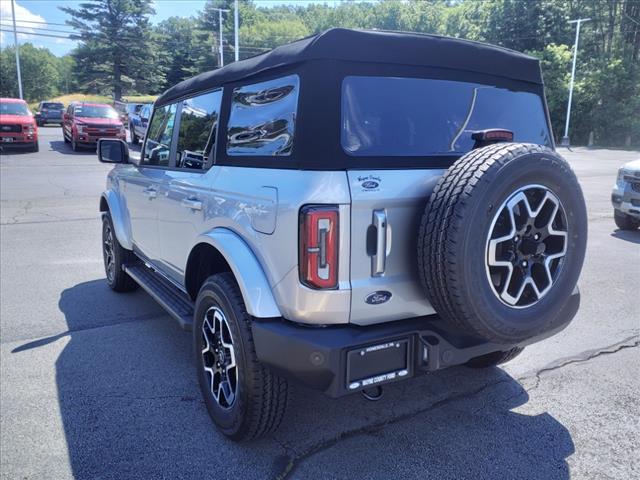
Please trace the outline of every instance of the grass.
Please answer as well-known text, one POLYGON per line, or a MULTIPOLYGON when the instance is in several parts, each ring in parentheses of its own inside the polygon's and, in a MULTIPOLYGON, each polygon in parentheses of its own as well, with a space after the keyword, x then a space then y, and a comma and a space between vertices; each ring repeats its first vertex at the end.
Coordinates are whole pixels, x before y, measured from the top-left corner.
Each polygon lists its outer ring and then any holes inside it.
MULTIPOLYGON (((62 103, 66 106, 75 101, 81 101, 88 102, 112 104, 113 100, 111 96, 94 95, 90 95, 78 93, 73 93, 43 100, 62 103)), ((139 95, 137 96, 124 96, 122 100, 129 102, 134 102, 149 103, 154 102, 157 96, 149 95, 139 95)), ((39 102, 33 102, 28 105, 33 112, 38 106, 39 102)))

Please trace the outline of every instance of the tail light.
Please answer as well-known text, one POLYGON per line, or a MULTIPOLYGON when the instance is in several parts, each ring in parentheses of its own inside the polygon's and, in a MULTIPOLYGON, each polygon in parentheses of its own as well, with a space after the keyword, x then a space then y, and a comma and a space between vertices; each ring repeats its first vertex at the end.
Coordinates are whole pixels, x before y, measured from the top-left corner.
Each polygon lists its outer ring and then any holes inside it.
POLYGON ((311 205, 302 208, 300 212, 299 255, 299 272, 301 282, 309 287, 319 289, 332 289, 337 288, 338 280, 338 257, 339 241, 338 234, 339 212, 337 206, 311 205))

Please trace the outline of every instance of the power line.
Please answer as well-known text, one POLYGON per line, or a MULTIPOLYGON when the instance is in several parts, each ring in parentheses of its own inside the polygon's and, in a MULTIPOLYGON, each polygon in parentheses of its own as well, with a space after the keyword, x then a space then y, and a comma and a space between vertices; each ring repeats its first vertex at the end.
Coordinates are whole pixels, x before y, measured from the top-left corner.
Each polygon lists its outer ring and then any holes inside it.
MULTIPOLYGON (((55 38, 59 38, 73 40, 77 40, 77 39, 67 36, 56 35, 50 34, 36 33, 32 32, 16 31, 15 33, 19 34, 30 35, 48 37, 55 38)), ((10 33, 14 31, 11 29, 0 28, 0 31, 4 32, 8 32, 10 33)))
MULTIPOLYGON (((35 27, 21 26, 19 25, 16 27, 21 28, 28 28, 37 31, 46 31, 64 33, 70 34, 74 34, 78 35, 80 33, 73 31, 67 31, 63 30, 51 29, 40 27, 35 27)), ((11 27, 11 25, 7 25, 5 21, 5 23, 0 23, 0 26, 9 27, 11 27)), ((16 22, 19 23, 21 22, 16 22)))

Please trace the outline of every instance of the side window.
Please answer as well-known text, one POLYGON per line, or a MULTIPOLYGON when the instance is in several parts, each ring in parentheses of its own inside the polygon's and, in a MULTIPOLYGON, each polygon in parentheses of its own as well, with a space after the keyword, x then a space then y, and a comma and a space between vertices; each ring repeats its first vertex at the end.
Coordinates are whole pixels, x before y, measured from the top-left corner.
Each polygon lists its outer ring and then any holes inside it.
POLYGON ((208 168, 207 161, 215 143, 222 93, 222 89, 181 101, 182 105, 179 126, 176 159, 176 168, 201 170, 208 168))
POLYGON ((154 111, 149 127, 143 153, 140 164, 145 165, 169 167, 172 138, 177 106, 177 104, 171 104, 159 108, 154 111))
POLYGON ((298 102, 299 82, 299 75, 290 75, 281 78, 240 87, 233 89, 231 110, 228 125, 227 154, 231 156, 283 156, 290 155, 293 147, 295 123, 298 102))

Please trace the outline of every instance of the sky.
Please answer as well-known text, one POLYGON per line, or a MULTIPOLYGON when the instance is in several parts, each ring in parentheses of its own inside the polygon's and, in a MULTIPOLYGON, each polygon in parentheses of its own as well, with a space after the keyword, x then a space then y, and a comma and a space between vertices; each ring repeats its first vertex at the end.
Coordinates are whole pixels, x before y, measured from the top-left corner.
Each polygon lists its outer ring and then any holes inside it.
MULTIPOLYGON (((69 19, 68 15, 60 10, 59 6, 77 7, 82 0, 15 0, 16 25, 18 33, 18 43, 29 42, 39 47, 45 47, 58 56, 69 53, 77 43, 66 38, 56 38, 67 36, 71 28, 65 25, 65 21, 69 19)), ((203 8, 206 0, 154 0, 154 8, 156 12, 152 19, 152 23, 157 23, 171 16, 181 16, 188 17, 194 15, 203 8)), ((11 0, 0 0, 0 47, 12 45, 14 41, 12 27, 11 0)), ((337 4, 340 0, 256 0, 256 4, 267 7, 278 5, 307 5, 311 3, 328 4, 337 4)))

